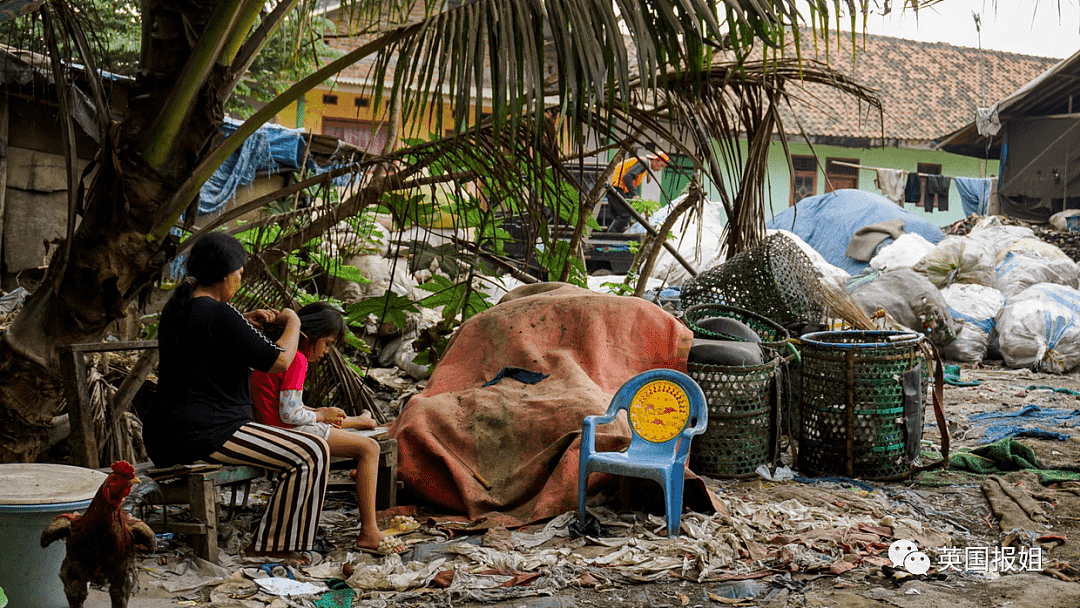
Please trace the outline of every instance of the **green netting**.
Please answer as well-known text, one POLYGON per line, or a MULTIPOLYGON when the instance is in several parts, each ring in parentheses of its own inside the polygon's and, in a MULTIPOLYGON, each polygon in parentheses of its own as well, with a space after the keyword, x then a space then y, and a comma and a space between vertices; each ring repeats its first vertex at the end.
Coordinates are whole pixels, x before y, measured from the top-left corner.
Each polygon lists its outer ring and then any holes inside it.
POLYGON ((685 283, 680 292, 680 300, 683 307, 712 303, 734 306, 759 314, 785 327, 796 325, 820 323, 825 315, 825 299, 820 289, 819 274, 803 251, 790 239, 780 234, 775 234, 763 240, 758 246, 738 254, 720 265, 698 275, 685 283))
POLYGON ((801 388, 798 457, 798 468, 807 474, 840 475, 866 479, 894 478, 910 472, 911 464, 906 458, 907 433, 904 415, 904 394, 901 376, 924 361, 920 345, 923 338, 917 334, 891 331, 835 331, 806 334, 801 341, 801 388))
POLYGON ((709 419, 707 431, 695 438, 690 455, 690 467, 695 472, 719 478, 737 478, 754 476, 756 467, 767 463, 775 445, 776 426, 773 387, 782 359, 777 357, 762 366, 720 366, 688 363, 688 373, 702 388, 708 405, 709 419))

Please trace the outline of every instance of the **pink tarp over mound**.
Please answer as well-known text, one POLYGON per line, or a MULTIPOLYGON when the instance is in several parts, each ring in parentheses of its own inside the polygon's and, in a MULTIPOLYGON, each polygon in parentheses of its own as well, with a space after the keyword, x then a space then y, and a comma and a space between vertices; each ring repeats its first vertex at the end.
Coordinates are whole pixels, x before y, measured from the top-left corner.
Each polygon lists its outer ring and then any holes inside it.
MULTIPOLYGON (((685 371, 692 334, 681 322, 654 304, 638 298, 600 294, 569 285, 552 285, 552 291, 505 301, 463 323, 449 345, 423 392, 409 400, 389 430, 399 441, 399 479, 420 498, 489 525, 515 526, 552 517, 577 508, 577 478, 582 421, 585 416, 604 414, 616 389, 637 373, 660 367, 685 371), (509 366, 549 375, 532 386, 508 377, 489 387, 481 386, 509 366)), ((629 443, 630 431, 624 423, 602 426, 596 442, 601 450, 622 450, 629 443)), ((711 513, 714 499, 699 481, 687 486, 686 505, 711 513)), ((590 476, 590 489, 612 478, 604 475, 590 476)))

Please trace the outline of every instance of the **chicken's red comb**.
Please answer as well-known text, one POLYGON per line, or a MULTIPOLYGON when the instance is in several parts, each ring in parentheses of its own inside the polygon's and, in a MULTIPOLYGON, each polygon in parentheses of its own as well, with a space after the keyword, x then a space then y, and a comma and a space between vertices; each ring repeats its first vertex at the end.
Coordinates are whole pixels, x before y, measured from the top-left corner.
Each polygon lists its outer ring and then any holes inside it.
POLYGON ((116 462, 111 465, 111 470, 126 477, 132 478, 135 477, 135 472, 132 465, 125 461, 121 460, 116 462))

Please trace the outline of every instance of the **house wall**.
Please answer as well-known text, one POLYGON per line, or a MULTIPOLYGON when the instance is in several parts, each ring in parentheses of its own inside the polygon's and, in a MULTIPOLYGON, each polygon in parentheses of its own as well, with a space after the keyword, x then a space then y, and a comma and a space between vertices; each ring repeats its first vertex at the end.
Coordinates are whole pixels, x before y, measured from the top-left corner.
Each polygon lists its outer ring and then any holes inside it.
MULTIPOLYGON (((997 175, 998 161, 986 161, 937 150, 913 149, 891 147, 885 148, 852 148, 824 145, 810 146, 806 144, 788 143, 792 156, 818 156, 818 166, 815 195, 824 194, 826 182, 824 172, 826 158, 856 159, 857 163, 866 166, 898 169, 915 172, 919 163, 939 164, 943 175, 953 177, 987 177, 997 175)), ((768 165, 769 180, 766 191, 772 203, 772 214, 779 214, 791 205, 791 178, 783 147, 778 143, 771 146, 768 165)), ((905 209, 939 226, 946 226, 964 217, 959 195, 955 185, 951 183, 948 210, 928 213, 910 203, 905 203, 905 209)), ((858 189, 879 194, 880 190, 875 185, 875 170, 858 169, 858 189)), ((711 200, 718 200, 717 191, 712 185, 706 187, 706 196, 711 200)), ((740 145, 743 152, 747 151, 744 140, 740 145)))
MULTIPOLYGON (((386 131, 389 127, 386 112, 387 97, 382 97, 378 114, 373 110, 372 90, 354 85, 339 84, 331 88, 319 88, 308 91, 300 101, 289 104, 276 117, 281 125, 291 128, 302 128, 311 133, 334 135, 340 138, 340 134, 326 128, 329 122, 341 121, 360 124, 370 123, 375 131, 386 131), (325 102, 327 96, 336 96, 337 104, 330 104, 325 102)), ((398 137, 427 139, 436 133, 436 123, 433 111, 429 111, 425 117, 413 119, 402 125, 398 137)), ((443 112, 443 129, 453 126, 450 106, 445 104, 443 112)), ((380 147, 373 152, 382 153, 380 147)), ((378 139, 380 143, 386 140, 378 139)))

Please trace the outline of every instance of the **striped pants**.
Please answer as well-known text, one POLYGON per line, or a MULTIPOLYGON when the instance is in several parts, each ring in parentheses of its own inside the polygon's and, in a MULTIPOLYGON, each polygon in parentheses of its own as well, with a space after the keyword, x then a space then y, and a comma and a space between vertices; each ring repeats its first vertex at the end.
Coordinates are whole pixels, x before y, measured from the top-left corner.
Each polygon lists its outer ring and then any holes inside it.
POLYGON ((277 486, 269 501, 266 512, 253 538, 251 548, 257 551, 299 551, 312 550, 323 505, 329 473, 330 456, 327 442, 318 437, 255 423, 248 423, 236 431, 222 447, 205 459, 211 462, 234 465, 248 465, 265 468, 279 474, 277 486))

